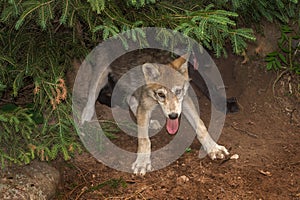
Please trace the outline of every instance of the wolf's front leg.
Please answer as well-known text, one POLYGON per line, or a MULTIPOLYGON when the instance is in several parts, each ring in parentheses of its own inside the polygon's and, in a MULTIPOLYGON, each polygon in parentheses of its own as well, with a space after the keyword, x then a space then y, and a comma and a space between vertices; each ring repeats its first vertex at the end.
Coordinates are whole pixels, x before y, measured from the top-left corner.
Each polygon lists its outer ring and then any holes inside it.
POLYGON ((197 112, 193 102, 189 96, 186 96, 183 103, 183 112, 186 117, 191 124, 194 129, 195 129, 197 136, 198 139, 203 146, 205 151, 207 152, 209 156, 212 160, 217 159, 224 159, 226 155, 230 155, 227 149, 223 146, 219 145, 212 139, 207 130, 203 122, 200 118, 197 112))
POLYGON ((134 174, 145 175, 146 172, 152 170, 150 155, 151 155, 151 143, 149 137, 148 132, 150 117, 151 112, 144 109, 138 106, 137 113, 138 133, 138 148, 136 161, 132 164, 132 169, 134 173, 134 174))

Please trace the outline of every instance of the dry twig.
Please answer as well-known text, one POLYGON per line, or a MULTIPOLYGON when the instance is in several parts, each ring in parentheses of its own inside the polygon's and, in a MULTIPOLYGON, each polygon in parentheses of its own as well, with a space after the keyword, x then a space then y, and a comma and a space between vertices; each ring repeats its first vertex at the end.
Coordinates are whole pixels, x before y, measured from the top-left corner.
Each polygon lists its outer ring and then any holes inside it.
POLYGON ((255 134, 249 131, 242 129, 239 128, 234 126, 235 125, 231 125, 232 128, 238 131, 246 134, 251 137, 256 138, 257 138, 259 137, 255 134))

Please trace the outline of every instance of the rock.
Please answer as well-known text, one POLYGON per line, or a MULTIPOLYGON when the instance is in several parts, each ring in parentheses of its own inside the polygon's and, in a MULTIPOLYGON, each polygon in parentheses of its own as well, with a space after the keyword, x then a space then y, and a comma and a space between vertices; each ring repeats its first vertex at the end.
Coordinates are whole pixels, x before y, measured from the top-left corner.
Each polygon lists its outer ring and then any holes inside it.
POLYGON ((1 170, 0 173, 0 199, 15 200, 46 200, 51 199, 55 196, 57 188, 59 184, 60 180, 60 174, 55 168, 44 162, 33 161, 30 165, 20 166, 15 166, 1 170))
POLYGON ((231 160, 235 160, 239 159, 239 155, 237 154, 235 154, 230 157, 231 160))

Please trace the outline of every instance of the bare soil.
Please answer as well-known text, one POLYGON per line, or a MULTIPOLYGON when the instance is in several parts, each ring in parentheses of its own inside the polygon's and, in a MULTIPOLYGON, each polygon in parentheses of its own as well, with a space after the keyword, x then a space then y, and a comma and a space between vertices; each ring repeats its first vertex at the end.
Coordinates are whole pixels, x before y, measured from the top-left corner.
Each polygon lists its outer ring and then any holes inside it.
MULTIPOLYGON (((289 74, 284 75, 275 85, 275 95, 272 90, 274 82, 278 75, 274 72, 265 72, 263 58, 259 56, 251 56, 247 64, 242 64, 243 58, 229 54, 228 58, 215 59, 225 82, 228 97, 233 96, 237 97, 240 108, 239 112, 227 115, 222 134, 218 142, 230 149, 231 155, 238 154, 240 159, 234 160, 223 160, 212 161, 207 157, 199 160, 198 155, 201 144, 195 139, 191 147, 191 151, 185 153, 175 162, 163 169, 148 173, 142 177, 112 169, 95 160, 89 153, 83 153, 75 156, 74 160, 59 163, 59 167, 63 174, 63 182, 59 193, 56 199, 231 199, 300 199, 300 111, 299 94, 288 94, 288 84, 289 74)), ((137 144, 136 140, 121 132, 116 134, 115 143, 134 152, 137 144)), ((207 126, 210 119, 210 102, 199 92, 199 97, 201 116, 207 126)), ((151 138, 153 146, 160 146, 165 144, 173 138, 164 131, 151 138)), ((97 103, 97 110, 99 118, 111 118, 110 108, 97 103)), ((289 84, 296 87, 298 82, 289 84)), ((292 80, 298 80, 292 76, 292 80)))

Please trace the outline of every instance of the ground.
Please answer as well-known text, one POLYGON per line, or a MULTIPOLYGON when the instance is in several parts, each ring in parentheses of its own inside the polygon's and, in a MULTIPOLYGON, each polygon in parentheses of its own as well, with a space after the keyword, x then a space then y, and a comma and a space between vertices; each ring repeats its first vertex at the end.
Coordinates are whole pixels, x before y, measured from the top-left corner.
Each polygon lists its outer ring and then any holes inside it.
MULTIPOLYGON (((75 158, 67 162, 59 162, 58 167, 62 173, 63 181, 57 199, 231 199, 300 199, 300 103, 297 94, 288 95, 287 87, 289 75, 283 76, 275 85, 275 95, 272 89, 278 74, 274 72, 267 72, 264 67, 263 58, 259 55, 250 55, 248 63, 242 64, 243 58, 229 54, 228 58, 215 59, 225 82, 228 97, 236 96, 241 111, 227 115, 222 134, 218 142, 230 150, 231 155, 238 154, 239 158, 235 160, 211 160, 207 157, 199 160, 198 155, 201 144, 195 139, 191 146, 191 151, 187 151, 176 161, 163 169, 148 173, 143 177, 124 172, 117 171, 106 166, 96 160, 87 152, 75 156, 75 158)), ((135 151, 138 142, 120 131, 112 141, 120 146, 129 150, 135 151)), ((210 118, 210 102, 199 93, 201 117, 208 126, 210 118)), ((173 138, 163 130, 151 139, 154 146, 163 146, 173 138)), ((112 116, 108 108, 97 103, 97 111, 99 118, 112 116)))

